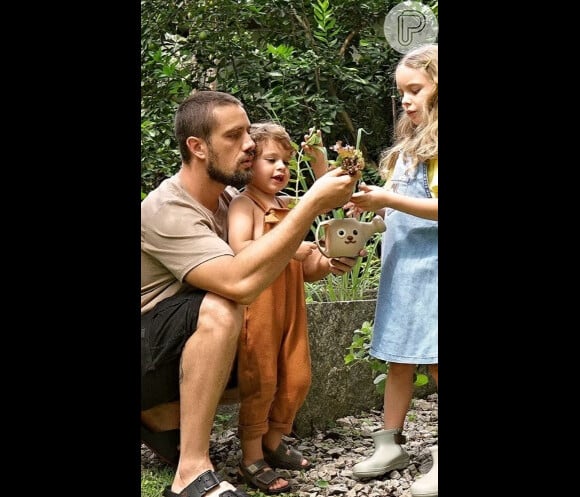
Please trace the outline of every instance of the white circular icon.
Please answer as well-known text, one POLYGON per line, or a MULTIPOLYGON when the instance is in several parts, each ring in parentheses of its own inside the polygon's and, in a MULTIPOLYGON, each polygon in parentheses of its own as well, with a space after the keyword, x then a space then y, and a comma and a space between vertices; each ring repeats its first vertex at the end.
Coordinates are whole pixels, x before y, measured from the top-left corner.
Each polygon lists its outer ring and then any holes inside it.
POLYGON ((432 10, 427 6, 419 2, 411 1, 403 1, 391 9, 386 16, 384 24, 384 30, 385 36, 390 46, 395 50, 404 54, 417 47, 423 44, 436 42, 438 31, 438 21, 432 10))

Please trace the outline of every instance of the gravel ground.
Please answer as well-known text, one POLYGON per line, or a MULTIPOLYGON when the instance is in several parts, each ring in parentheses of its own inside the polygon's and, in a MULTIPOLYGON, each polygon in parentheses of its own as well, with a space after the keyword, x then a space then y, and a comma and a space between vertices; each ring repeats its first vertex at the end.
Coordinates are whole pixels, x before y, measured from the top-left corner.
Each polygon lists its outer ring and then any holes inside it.
MULTIPOLYGON (((428 471, 432 463, 428 447, 438 444, 438 394, 434 393, 425 399, 414 399, 407 416, 404 432, 407 438, 405 447, 411 458, 411 463, 406 469, 399 471, 395 470, 379 478, 361 481, 353 478, 351 470, 352 466, 372 454, 374 447, 370 434, 382 428, 382 411, 373 411, 355 416, 349 416, 337 420, 336 427, 315 434, 311 437, 299 439, 287 436, 287 441, 303 453, 314 465, 309 471, 281 471, 292 484, 292 492, 281 494, 299 497, 411 497, 409 488, 417 475, 428 471)), ((210 455, 217 471, 224 479, 236 484, 237 465, 241 454, 236 433, 237 411, 235 406, 220 406, 211 439, 210 455)), ((164 467, 163 463, 143 445, 141 451, 141 468, 164 467)), ((238 483, 239 488, 252 492, 252 488, 238 483)))

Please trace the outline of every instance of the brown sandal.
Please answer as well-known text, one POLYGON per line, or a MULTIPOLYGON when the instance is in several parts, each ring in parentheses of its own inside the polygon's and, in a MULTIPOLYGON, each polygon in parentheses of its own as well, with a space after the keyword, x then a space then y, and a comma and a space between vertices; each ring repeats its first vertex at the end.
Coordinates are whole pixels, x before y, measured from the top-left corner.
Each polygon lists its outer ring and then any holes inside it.
POLYGON ((263 445, 264 458, 270 466, 281 469, 296 470, 305 470, 310 468, 311 464, 302 465, 302 460, 305 459, 302 453, 295 449, 289 446, 282 440, 276 451, 272 451, 263 445))
POLYGON ((251 485, 268 494, 277 494, 289 491, 291 487, 289 483, 283 487, 275 489, 270 489, 270 486, 278 479, 285 479, 282 475, 276 472, 267 464, 265 460, 261 459, 247 466, 245 466, 240 462, 238 470, 239 475, 246 483, 251 485))

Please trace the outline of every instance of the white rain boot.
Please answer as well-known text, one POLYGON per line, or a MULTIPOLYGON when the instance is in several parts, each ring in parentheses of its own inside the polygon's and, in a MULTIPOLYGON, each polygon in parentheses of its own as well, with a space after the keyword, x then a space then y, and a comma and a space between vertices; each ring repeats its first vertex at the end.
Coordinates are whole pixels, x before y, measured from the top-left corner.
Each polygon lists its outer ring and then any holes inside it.
POLYGON ((438 497, 438 446, 434 446, 429 449, 431 452, 433 460, 433 464, 429 472, 423 475, 412 484, 410 489, 412 497, 438 497))
POLYGON ((375 446, 375 451, 371 457, 353 466, 352 471, 354 477, 361 478, 371 478, 379 476, 396 469, 402 469, 408 466, 409 462, 409 456, 399 444, 407 442, 405 438, 401 433, 401 429, 391 429, 389 430, 382 430, 372 434, 375 446))

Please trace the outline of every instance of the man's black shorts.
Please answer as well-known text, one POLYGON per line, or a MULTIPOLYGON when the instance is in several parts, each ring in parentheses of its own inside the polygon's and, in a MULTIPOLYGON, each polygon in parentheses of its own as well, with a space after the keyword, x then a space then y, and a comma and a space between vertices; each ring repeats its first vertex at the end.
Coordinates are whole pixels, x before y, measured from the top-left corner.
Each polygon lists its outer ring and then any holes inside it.
POLYGON ((185 343, 197 328, 199 310, 206 291, 202 290, 193 290, 188 292, 175 295, 160 302, 151 310, 141 317, 141 409, 145 410, 162 403, 179 400, 179 360, 185 343))

